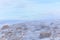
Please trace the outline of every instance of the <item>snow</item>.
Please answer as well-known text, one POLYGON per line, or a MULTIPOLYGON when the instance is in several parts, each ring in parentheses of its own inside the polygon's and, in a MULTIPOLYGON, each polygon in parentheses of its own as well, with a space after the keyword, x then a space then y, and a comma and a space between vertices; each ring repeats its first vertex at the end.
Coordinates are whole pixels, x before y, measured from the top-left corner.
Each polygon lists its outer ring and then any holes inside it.
MULTIPOLYGON (((1 40, 1 38, 6 38, 7 40, 12 40, 15 39, 15 40, 53 40, 54 39, 54 40, 60 40, 60 37, 57 34, 59 33, 60 30, 59 30, 59 26, 55 24, 51 25, 49 23, 46 23, 46 24, 45 23, 44 24, 43 23, 42 24, 38 22, 34 22, 32 23, 30 22, 30 23, 18 23, 18 24, 12 24, 12 25, 9 25, 9 28, 8 29, 4 29, 3 30, 0 28, 0 40, 1 40), (43 33, 43 35, 46 35, 44 34, 44 31, 45 33, 51 32, 52 33, 50 36, 50 37, 40 38, 40 33, 43 33), (16 30, 16 28, 19 28, 20 27, 22 29, 16 30), (56 27, 57 26, 58 28, 57 29, 54 29, 54 27, 56 27), (55 36, 56 34, 57 36, 55 36), (55 26, 53 27, 53 26, 55 26), (9 33, 9 32, 11 32, 9 33), (56 32, 58 32, 56 33, 56 32), (43 25, 43 26, 42 25, 43 25), (8 34, 7 33, 8 33, 8 34), (11 34, 10 33, 11 33, 11 34), (3 37, 2 36, 3 36, 3 37), (20 38, 20 39, 19 39, 20 38)), ((47 34, 46 34, 47 35, 47 34)), ((60 35, 60 34, 59 34, 60 35)))

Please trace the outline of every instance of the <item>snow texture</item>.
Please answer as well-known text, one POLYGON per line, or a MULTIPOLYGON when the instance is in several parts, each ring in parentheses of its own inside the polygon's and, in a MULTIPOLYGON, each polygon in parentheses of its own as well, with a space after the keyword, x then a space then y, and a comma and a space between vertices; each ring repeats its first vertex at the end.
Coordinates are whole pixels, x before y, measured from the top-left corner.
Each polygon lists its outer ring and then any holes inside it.
POLYGON ((60 40, 60 27, 59 26, 60 24, 56 22, 57 23, 53 22, 47 23, 49 22, 45 23, 47 22, 40 22, 36 21, 38 22, 33 21, 35 22, 30 22, 20 23, 9 25, 8 24, 4 25, 0 28, 0 40, 60 40))

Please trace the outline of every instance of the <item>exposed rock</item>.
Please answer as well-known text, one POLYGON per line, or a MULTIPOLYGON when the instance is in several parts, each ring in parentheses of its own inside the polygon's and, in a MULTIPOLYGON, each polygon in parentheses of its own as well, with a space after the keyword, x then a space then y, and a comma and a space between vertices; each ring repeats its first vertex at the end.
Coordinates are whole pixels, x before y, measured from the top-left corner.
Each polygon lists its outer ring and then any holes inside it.
POLYGON ((3 30, 10 28, 9 27, 9 25, 5 25, 0 29, 3 30))
POLYGON ((47 38, 51 37, 51 32, 41 32, 40 34, 40 38, 43 39, 43 38, 47 38))

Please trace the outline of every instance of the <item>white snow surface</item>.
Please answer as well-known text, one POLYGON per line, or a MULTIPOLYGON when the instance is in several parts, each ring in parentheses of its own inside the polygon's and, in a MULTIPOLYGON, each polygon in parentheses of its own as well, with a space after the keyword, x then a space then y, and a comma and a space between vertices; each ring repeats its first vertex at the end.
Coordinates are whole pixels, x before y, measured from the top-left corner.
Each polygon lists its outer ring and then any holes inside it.
MULTIPOLYGON (((53 23, 52 25, 50 21, 50 23, 46 23, 36 22, 29 22, 25 23, 20 23, 9 25, 9 28, 3 29, 2 30, 3 26, 0 28, 0 40, 60 40, 60 37, 58 36, 54 38, 52 36, 54 35, 55 37, 54 32, 56 34, 57 36, 57 33, 56 32, 57 30, 59 32, 60 30, 58 30, 57 29, 59 29, 59 27, 58 23, 53 22, 53 23), (40 38, 40 33, 42 32, 51 32, 52 33, 50 37, 40 38), (11 32, 11 34, 8 34, 8 32, 11 32), (55 26, 57 28, 55 29, 54 28, 55 26), (19 29, 20 27, 22 29, 19 29), (56 31, 55 32, 53 31, 56 30, 56 31), (18 29, 16 29, 17 27, 18 29), (21 37, 20 38, 20 36, 21 36, 21 37)), ((6 26, 5 24, 4 26, 6 26)), ((59 35, 60 35, 60 34, 59 34, 59 35)))

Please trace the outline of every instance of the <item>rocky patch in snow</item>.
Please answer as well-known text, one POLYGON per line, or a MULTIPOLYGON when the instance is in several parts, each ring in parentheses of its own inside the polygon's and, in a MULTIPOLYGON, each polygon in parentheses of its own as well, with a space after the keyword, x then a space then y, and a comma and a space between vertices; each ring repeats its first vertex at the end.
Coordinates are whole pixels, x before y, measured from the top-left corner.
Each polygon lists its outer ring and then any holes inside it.
POLYGON ((49 40, 54 40, 58 38, 60 38, 60 29, 58 25, 59 24, 49 23, 45 23, 35 22, 31 22, 29 23, 21 23, 9 25, 7 24, 8 25, 3 25, 1 29, 0 27, 0 40, 46 40, 44 39, 49 40))

